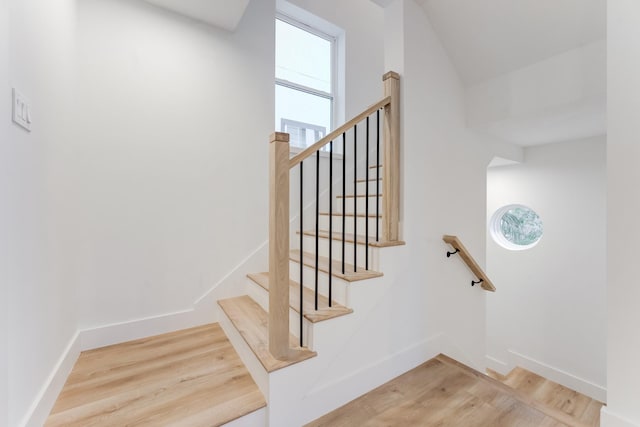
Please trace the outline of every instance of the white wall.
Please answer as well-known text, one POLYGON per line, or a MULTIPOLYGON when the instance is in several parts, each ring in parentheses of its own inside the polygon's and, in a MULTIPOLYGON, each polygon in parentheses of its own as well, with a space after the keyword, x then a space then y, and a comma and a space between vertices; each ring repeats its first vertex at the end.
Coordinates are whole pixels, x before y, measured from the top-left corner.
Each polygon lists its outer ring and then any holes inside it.
POLYGON ((31 425, 40 424, 57 392, 47 384, 64 381, 64 368, 68 367, 79 348, 73 336, 78 330, 192 309, 194 302, 266 240, 267 148, 273 120, 273 43, 275 2, 271 1, 252 2, 236 33, 217 30, 138 1, 72 0, 43 5, 31 0, 10 2, 10 82, 31 99, 34 107, 34 129, 30 134, 12 126, 9 140, 2 138, 2 210, 9 224, 5 241, 11 248, 7 274, 10 287, 9 375, 9 426, 19 426, 31 416, 31 425))
POLYGON ((640 226, 637 213, 640 209, 640 193, 636 190, 640 177, 640 145, 637 138, 640 133, 640 122, 637 115, 640 110, 640 45, 636 42, 640 36, 640 3, 633 0, 608 1, 607 18, 607 60, 608 120, 607 165, 608 176, 607 189, 608 204, 607 211, 607 267, 608 329, 607 362, 608 406, 603 411, 602 427, 640 425, 640 370, 637 365, 640 358, 640 335, 637 330, 640 323, 638 273, 637 251, 633 250, 634 245, 640 238, 640 226))
POLYGON ((72 147, 75 160, 72 166, 77 182, 80 235, 78 244, 79 270, 80 328, 85 328, 188 309, 206 291, 267 239, 267 159, 268 137, 273 130, 274 32, 274 1, 251 2, 235 33, 217 29, 141 2, 122 0, 87 0, 78 3, 78 52, 79 64, 80 136, 72 147))
POLYGON ((404 123, 402 141, 402 169, 403 203, 401 214, 404 238, 411 249, 405 273, 397 279, 397 298, 402 301, 393 317, 404 329, 404 334, 415 339, 443 334, 450 345, 444 351, 480 369, 484 368, 485 336, 485 291, 469 286, 472 276, 460 259, 444 257, 449 247, 441 240, 444 234, 458 235, 480 264, 484 266, 485 252, 484 222, 486 199, 486 168, 491 156, 487 148, 465 128, 465 93, 454 69, 423 9, 412 0, 403 0, 386 7, 385 38, 387 68, 399 71, 402 76, 402 91, 401 116, 404 123))
POLYGON ((523 164, 487 169, 487 219, 502 206, 515 203, 524 204, 538 213, 543 221, 544 235, 536 247, 523 251, 510 251, 499 245, 487 234, 487 272, 499 290, 487 299, 487 317, 488 355, 496 365, 490 367, 506 372, 516 366, 522 366, 601 400, 605 400, 606 375, 606 147, 604 137, 526 148, 523 164))
MULTIPOLYGON (((73 197, 68 172, 68 143, 73 140, 73 128, 70 123, 74 106, 74 63, 75 1, 67 0, 46 4, 35 0, 9 1, 10 25, 9 82, 29 98, 33 106, 33 128, 30 134, 12 124, 9 131, 9 138, 2 140, 3 199, 2 204, 8 227, 2 239, 10 248, 7 261, 6 282, 9 286, 8 305, 9 325, 9 426, 20 425, 74 333, 76 325, 75 273, 75 238, 73 206, 66 203, 64 199, 73 197)), ((3 96, 2 103, 10 99, 3 96)))
MULTIPOLYGON (((8 223, 6 204, 8 177, 5 173, 8 156, 6 155, 9 142, 9 134, 11 97, 8 82, 9 63, 8 44, 8 6, 6 0, 0 0, 0 225, 0 236, 5 236, 8 223)), ((8 425, 8 362, 7 358, 8 312, 8 304, 7 300, 8 292, 8 281, 7 260, 10 249, 9 242, 4 238, 0 238, 0 425, 8 425)))

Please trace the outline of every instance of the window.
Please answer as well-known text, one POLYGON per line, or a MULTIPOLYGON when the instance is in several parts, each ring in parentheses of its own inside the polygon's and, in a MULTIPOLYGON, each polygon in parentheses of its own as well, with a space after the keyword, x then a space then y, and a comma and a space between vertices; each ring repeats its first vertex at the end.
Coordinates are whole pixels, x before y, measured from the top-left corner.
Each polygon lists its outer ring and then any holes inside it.
POLYGON ((332 130, 335 93, 335 38, 289 18, 279 17, 276 21, 276 72, 275 93, 276 129, 290 134, 290 143, 292 147, 307 148, 332 130))
POLYGON ((536 212, 524 205, 507 205, 497 210, 493 215, 490 222, 490 232, 494 240, 498 244, 507 249, 514 250, 522 250, 534 247, 539 241, 543 234, 543 225, 542 221, 536 212))

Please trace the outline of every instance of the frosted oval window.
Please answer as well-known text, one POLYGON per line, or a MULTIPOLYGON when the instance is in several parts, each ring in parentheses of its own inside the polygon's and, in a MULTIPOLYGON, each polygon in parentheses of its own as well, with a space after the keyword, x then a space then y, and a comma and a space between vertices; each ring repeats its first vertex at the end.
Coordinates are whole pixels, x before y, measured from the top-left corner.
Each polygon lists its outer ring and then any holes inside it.
POLYGON ((523 205, 508 205, 499 209, 493 214, 490 224, 490 231, 493 238, 497 243, 507 249, 514 250, 521 250, 528 249, 536 245, 539 241, 543 234, 543 225, 542 221, 537 213, 528 207, 523 205))

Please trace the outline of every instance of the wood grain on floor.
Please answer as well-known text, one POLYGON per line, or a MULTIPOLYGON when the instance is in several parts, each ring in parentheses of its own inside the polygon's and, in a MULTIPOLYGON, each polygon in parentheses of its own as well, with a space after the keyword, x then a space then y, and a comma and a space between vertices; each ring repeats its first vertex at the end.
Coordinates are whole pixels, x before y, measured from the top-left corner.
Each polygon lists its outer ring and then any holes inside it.
POLYGON ((62 426, 68 427, 137 426, 218 426, 266 406, 264 398, 218 324, 212 324, 96 349, 81 353, 45 425, 49 427, 62 426))
POLYGON ((561 385, 520 367, 515 367, 508 375, 503 376, 493 371, 488 370, 489 375, 509 386, 524 393, 534 399, 548 406, 568 414, 578 422, 591 426, 596 427, 600 425, 600 413, 603 403, 561 385))
POLYGON ((507 387, 496 387, 493 382, 485 380, 482 374, 474 375, 469 370, 461 368, 443 358, 435 358, 402 375, 309 424, 314 427, 389 426, 413 426, 520 427, 556 427, 568 425, 528 405, 509 392, 507 387))

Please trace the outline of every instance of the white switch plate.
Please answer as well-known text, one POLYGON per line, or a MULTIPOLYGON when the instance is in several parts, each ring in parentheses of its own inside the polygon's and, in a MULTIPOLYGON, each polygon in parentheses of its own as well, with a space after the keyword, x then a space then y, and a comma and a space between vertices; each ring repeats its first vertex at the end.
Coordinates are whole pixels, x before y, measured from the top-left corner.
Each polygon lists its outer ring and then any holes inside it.
POLYGON ((31 131, 31 125, 32 119, 31 114, 31 107, 30 103, 26 97, 22 95, 19 91, 13 88, 13 122, 22 127, 28 131, 31 131))

